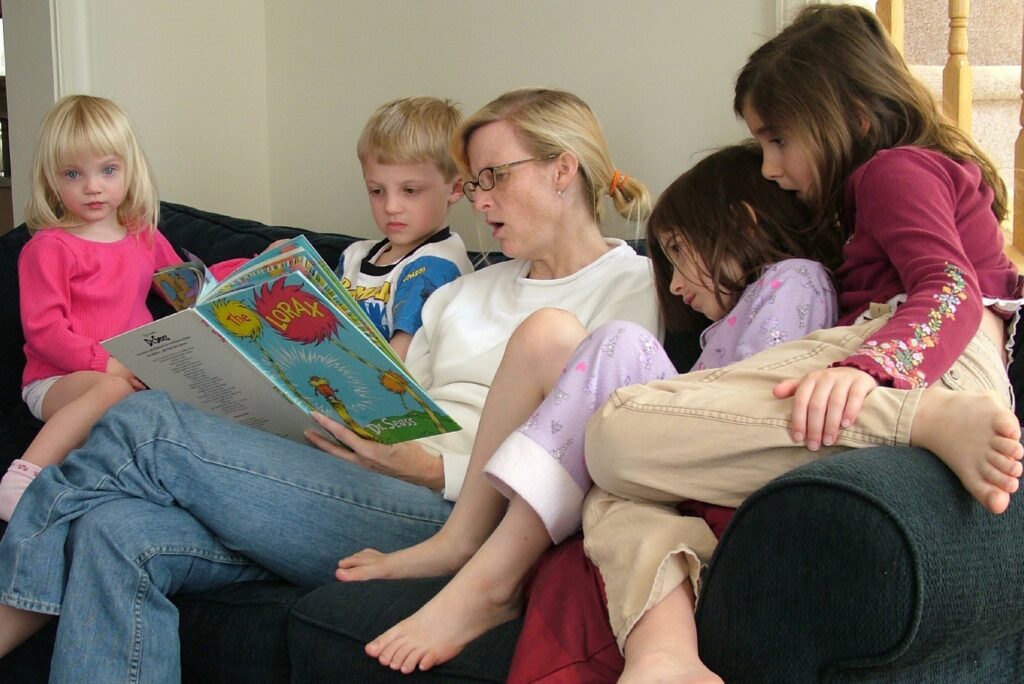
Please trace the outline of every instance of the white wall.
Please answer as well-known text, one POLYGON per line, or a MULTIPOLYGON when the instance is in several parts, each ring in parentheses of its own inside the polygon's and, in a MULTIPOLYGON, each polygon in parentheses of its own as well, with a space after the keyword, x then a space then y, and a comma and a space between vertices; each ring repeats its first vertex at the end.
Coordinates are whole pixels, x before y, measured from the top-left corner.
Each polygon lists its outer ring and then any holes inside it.
POLYGON ((162 198, 230 214, 268 221, 272 219, 266 105, 266 37, 262 0, 135 0, 129 2, 89 1, 90 20, 91 94, 110 97, 124 107, 132 119, 153 166, 162 198))
POLYGON ((268 137, 266 113, 266 39, 262 0, 196 0, 111 2, 107 0, 6 0, 4 4, 9 106, 11 111, 15 223, 21 223, 27 198, 30 169, 40 122, 57 97, 79 91, 114 99, 130 116, 152 165, 162 198, 229 214, 271 221, 268 137))
MULTIPOLYGON (((774 32, 778 4, 762 0, 641 0, 635 3, 607 0, 516 0, 349 1, 327 0, 132 0, 50 0, 82 26, 76 31, 63 30, 56 43, 72 84, 121 102, 135 123, 155 170, 163 198, 214 211, 282 224, 375 235, 353 146, 369 112, 385 100, 413 94, 434 94, 458 100, 467 114, 505 90, 526 85, 551 85, 572 90, 589 102, 603 123, 617 166, 647 183, 655 195, 706 150, 740 139, 746 132, 731 113, 732 81, 748 54, 774 32)), ((31 13, 35 19, 34 41, 50 41, 41 0, 5 0, 8 82, 14 112, 24 90, 16 87, 18 72, 53 81, 45 63, 23 59, 25 24, 16 19, 31 13)), ((15 121, 15 194, 25 181, 18 171, 52 96, 41 106, 36 96, 15 121)), ((477 245, 474 217, 463 202, 453 222, 471 245, 477 245)), ((611 231, 620 234, 631 230, 618 223, 611 231)))
POLYGON ((12 198, 15 226, 23 221, 23 210, 29 196, 28 182, 39 122, 54 100, 54 71, 50 38, 50 13, 47 3, 30 0, 7 0, 4 4, 4 36, 6 60, 9 123, 11 128, 12 198))
MULTIPOLYGON (((370 235, 374 231, 354 151, 359 130, 376 105, 398 96, 432 94, 456 99, 468 114, 508 89, 529 85, 561 86, 578 94, 590 104, 602 121, 617 166, 648 184, 655 195, 691 163, 696 153, 739 139, 746 132, 730 112, 733 81, 748 54, 770 34, 775 20, 775 3, 753 0, 708 3, 702 0, 643 0, 636 3, 602 0, 519 0, 515 2, 448 0, 419 3, 397 0, 340 3, 332 0, 266 0, 268 105, 271 135, 271 189, 275 222, 370 235)), ((463 202, 454 224, 473 246, 478 235, 468 206, 463 202)))

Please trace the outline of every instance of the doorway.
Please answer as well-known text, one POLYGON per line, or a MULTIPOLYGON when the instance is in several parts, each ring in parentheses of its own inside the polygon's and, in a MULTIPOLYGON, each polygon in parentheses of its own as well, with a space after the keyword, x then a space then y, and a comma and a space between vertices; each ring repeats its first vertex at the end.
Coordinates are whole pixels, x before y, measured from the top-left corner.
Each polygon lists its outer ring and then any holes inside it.
POLYGON ((9 231, 13 228, 13 205, 12 200, 10 138, 9 123, 6 90, 6 73, 3 31, 2 1, 0 3, 0 235, 9 231))

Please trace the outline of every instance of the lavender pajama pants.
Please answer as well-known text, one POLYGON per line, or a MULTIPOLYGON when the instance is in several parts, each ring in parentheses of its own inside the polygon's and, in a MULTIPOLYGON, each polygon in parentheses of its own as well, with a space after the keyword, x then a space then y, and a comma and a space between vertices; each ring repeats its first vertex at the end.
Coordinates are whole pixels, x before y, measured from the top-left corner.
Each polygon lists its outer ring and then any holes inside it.
POLYGON ((629 322, 613 321, 594 330, 577 348, 555 386, 528 421, 510 435, 497 449, 483 471, 491 483, 507 498, 518 496, 531 506, 542 520, 553 542, 558 543, 580 528, 583 499, 592 484, 585 462, 584 437, 588 421, 616 388, 673 377, 678 373, 658 341, 648 330, 629 322))

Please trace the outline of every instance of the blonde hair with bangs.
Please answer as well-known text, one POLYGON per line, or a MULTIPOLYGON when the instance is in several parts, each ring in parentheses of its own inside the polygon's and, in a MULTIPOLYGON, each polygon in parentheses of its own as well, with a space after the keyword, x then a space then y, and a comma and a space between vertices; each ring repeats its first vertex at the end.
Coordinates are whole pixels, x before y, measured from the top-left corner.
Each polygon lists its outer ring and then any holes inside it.
POLYGON ((117 210, 117 220, 131 232, 155 229, 159 216, 159 199, 150 167, 128 117, 117 105, 108 99, 85 95, 70 95, 56 102, 43 122, 33 165, 31 194, 26 209, 26 222, 31 230, 49 227, 70 228, 81 225, 83 221, 61 206, 58 180, 64 167, 81 157, 117 156, 124 164, 126 196, 117 210))
POLYGON ((440 170, 446 182, 451 182, 459 172, 449 152, 449 140, 461 121, 461 114, 453 101, 430 97, 411 97, 392 101, 380 106, 371 116, 357 141, 357 154, 362 164, 371 159, 383 164, 408 164, 431 162, 440 170))
POLYGON ((535 157, 544 157, 568 152, 577 159, 586 198, 593 217, 600 222, 603 215, 602 195, 610 194, 617 213, 628 219, 644 220, 650 214, 651 202, 649 192, 643 184, 631 177, 616 185, 616 189, 609 194, 609 188, 616 170, 611 160, 606 140, 596 117, 588 105, 577 96, 562 90, 539 88, 525 88, 507 92, 483 107, 463 123, 452 138, 452 155, 466 178, 472 178, 467 153, 468 143, 474 132, 491 122, 506 121, 516 129, 520 138, 535 157))

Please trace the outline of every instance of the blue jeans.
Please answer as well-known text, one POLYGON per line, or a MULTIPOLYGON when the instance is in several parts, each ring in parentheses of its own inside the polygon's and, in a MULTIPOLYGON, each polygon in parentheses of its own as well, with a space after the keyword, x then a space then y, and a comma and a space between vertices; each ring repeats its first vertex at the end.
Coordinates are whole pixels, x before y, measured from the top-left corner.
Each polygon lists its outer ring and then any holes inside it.
POLYGON ((208 590, 234 582, 275 576, 306 587, 330 582, 338 559, 368 546, 388 551, 418 543, 439 531, 452 506, 431 490, 371 472, 314 449, 224 421, 169 399, 164 393, 149 391, 135 394, 110 410, 93 430, 87 443, 58 467, 46 468, 27 490, 0 544, 0 602, 27 610, 61 615, 52 667, 52 681, 166 682, 180 679, 176 609, 167 597, 175 593, 208 590))

